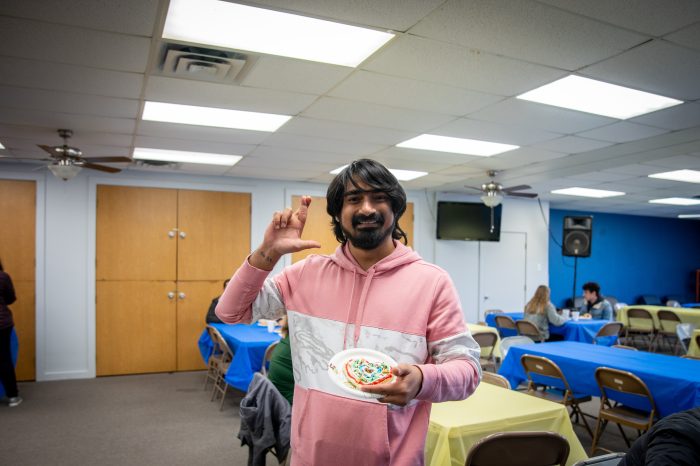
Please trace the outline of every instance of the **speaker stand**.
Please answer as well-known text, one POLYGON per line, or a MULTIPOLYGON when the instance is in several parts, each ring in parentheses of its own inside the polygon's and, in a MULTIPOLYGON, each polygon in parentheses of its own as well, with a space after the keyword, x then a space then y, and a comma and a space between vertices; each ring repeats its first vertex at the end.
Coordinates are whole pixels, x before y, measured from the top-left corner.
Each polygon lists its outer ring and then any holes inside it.
POLYGON ((576 308, 575 303, 576 288, 577 272, 577 264, 578 256, 574 256, 574 274, 573 278, 572 299, 572 307, 576 308))

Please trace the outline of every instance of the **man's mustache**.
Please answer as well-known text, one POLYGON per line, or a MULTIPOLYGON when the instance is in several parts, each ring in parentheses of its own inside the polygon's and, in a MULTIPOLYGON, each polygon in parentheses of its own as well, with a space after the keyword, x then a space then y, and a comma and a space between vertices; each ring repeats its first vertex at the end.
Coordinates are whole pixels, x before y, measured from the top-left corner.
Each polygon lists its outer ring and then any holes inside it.
POLYGON ((382 214, 379 213, 375 213, 371 215, 356 215, 352 217, 352 223, 353 227, 357 227, 360 223, 365 222, 371 222, 380 224, 380 225, 384 223, 384 218, 382 214))

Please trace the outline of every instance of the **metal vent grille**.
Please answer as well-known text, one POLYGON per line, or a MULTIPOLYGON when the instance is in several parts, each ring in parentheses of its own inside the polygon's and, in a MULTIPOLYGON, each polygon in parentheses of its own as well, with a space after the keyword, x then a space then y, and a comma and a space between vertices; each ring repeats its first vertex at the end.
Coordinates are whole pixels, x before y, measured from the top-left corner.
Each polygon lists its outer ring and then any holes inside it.
POLYGON ((238 52, 226 51, 174 44, 164 44, 159 70, 162 75, 184 79, 189 79, 223 83, 239 83, 257 59, 238 52))

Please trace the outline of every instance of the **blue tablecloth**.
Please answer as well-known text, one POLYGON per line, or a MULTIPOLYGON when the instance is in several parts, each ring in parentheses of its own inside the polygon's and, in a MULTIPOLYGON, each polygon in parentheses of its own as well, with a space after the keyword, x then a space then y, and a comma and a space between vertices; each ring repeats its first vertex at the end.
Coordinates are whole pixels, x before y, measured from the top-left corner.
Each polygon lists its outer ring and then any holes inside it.
MULTIPOLYGON (((597 333, 608 321, 602 320, 585 319, 576 321, 570 320, 561 326, 555 326, 549 323, 549 333, 555 335, 562 335, 565 341, 576 341, 586 343, 592 343, 594 338, 597 333)), ((617 337, 606 337, 599 339, 598 343, 607 346, 615 344, 617 337)), ((513 312, 509 313, 503 313, 516 321, 523 319, 525 313, 519 312, 513 312)), ((486 323, 492 327, 496 328, 495 319, 496 314, 490 314, 486 316, 486 323)), ((514 330, 504 329, 502 337, 518 335, 514 330)))
POLYGON ((520 361, 522 354, 530 354, 547 357, 555 362, 561 369, 574 392, 597 396, 601 396, 594 375, 597 368, 603 366, 632 372, 643 380, 651 391, 661 416, 700 406, 700 361, 653 353, 613 348, 597 345, 589 345, 577 342, 550 342, 538 344, 518 345, 510 348, 498 372, 508 379, 513 387, 527 380, 524 370, 520 361))
MULTIPOLYGON (((11 334, 11 339, 10 343, 11 349, 11 354, 13 363, 16 367, 16 363, 18 355, 18 339, 14 327, 11 334)), ((5 397, 5 392, 4 388, 0 382, 0 397, 5 397)))
POLYGON ((681 305, 683 306, 681 307, 688 308, 693 308, 700 309, 700 303, 685 303, 681 305))
MULTIPOLYGON (((225 377, 227 383, 241 391, 246 392, 255 372, 260 370, 266 348, 272 343, 280 339, 280 334, 268 332, 266 327, 256 325, 240 324, 229 325, 225 324, 209 324, 217 328, 234 353, 234 358, 225 377)), ((212 342, 205 328, 198 343, 203 360, 207 362, 213 347, 212 342)))

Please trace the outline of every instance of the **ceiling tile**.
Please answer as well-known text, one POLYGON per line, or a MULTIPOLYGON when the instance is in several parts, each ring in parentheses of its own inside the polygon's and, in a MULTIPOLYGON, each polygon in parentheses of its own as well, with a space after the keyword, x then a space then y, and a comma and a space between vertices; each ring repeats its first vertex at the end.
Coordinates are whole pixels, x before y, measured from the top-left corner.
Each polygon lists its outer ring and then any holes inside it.
POLYGON ((502 124, 514 125, 526 127, 535 127, 558 133, 569 134, 587 130, 615 122, 614 119, 537 103, 511 98, 471 114, 469 117, 473 119, 490 121, 502 124))
POLYGON ((478 49, 495 54, 572 71, 615 55, 646 40, 643 35, 621 29, 533 1, 492 0, 487 2, 479 0, 449 0, 410 30, 412 34, 478 49))
POLYGON ((89 28, 143 36, 152 36, 157 9, 159 4, 158 0, 122 0, 115 2, 108 0, 63 0, 59 2, 47 2, 43 0, 4 1, 0 3, 0 14, 40 20, 75 26, 83 26, 89 28))
POLYGON ((203 141, 211 141, 227 143, 248 145, 251 144, 260 144, 268 137, 270 133, 258 131, 251 131, 191 125, 165 123, 150 121, 140 121, 137 132, 138 135, 162 138, 189 139, 203 141))
POLYGON ((302 117, 295 117, 282 127, 279 132, 315 137, 320 134, 328 138, 353 141, 358 140, 376 144, 389 145, 393 145, 415 136, 415 132, 402 131, 386 128, 379 128, 365 125, 302 117))
POLYGON ((265 139, 264 144, 270 146, 286 147, 290 148, 350 155, 359 157, 368 155, 378 151, 386 147, 386 145, 368 143, 358 140, 346 140, 330 139, 318 137, 311 137, 279 132, 275 132, 265 139))
POLYGON ((552 160, 568 156, 569 154, 563 152, 559 152, 541 149, 533 147, 522 147, 518 149, 494 156, 495 158, 504 159, 519 166, 536 163, 549 160, 552 160))
POLYGON ((659 2, 655 0, 620 0, 613 2, 606 0, 588 0, 584 2, 577 0, 539 0, 541 2, 614 25, 656 36, 660 36, 700 20, 700 3, 694 0, 678 0, 659 2))
POLYGON ((342 98, 385 105, 393 107, 412 109, 458 116, 466 114, 502 100, 502 97, 443 85, 401 78, 365 71, 358 71, 330 92, 329 95, 342 98))
POLYGON ((29 59, 49 61, 112 70, 140 73, 145 72, 149 54, 151 42, 150 38, 80 28, 61 25, 0 16, 0 28, 3 32, 3 39, 0 43, 0 55, 29 59))
POLYGON ((384 74, 443 84, 497 95, 510 96, 519 94, 565 76, 567 72, 494 55, 469 48, 407 35, 394 40, 363 64, 362 68, 384 74))
POLYGON ((302 94, 266 89, 259 89, 234 85, 221 84, 155 76, 150 78, 146 88, 145 99, 154 101, 240 110, 289 115, 296 115, 312 103, 317 97, 307 94, 302 94))
POLYGON ((244 86, 279 90, 298 93, 320 95, 326 92, 353 72, 352 68, 273 56, 261 56, 242 81, 244 86))
POLYGON ((538 142, 559 138, 563 134, 555 133, 532 127, 525 127, 494 122, 470 119, 466 118, 461 118, 450 122, 432 131, 433 134, 462 138, 467 138, 522 146, 538 142))
MULTIPOLYGON (((700 50, 700 22, 696 22, 696 23, 666 36, 665 39, 671 42, 696 49, 696 50, 700 50)), ((697 1, 694 5, 700 5, 697 1)))
POLYGON ((65 113, 0 108, 0 123, 11 124, 44 126, 57 129, 62 128, 72 129, 77 132, 105 132, 128 133, 133 132, 135 125, 135 119, 102 117, 91 115, 81 115, 65 113))
POLYGON ((642 125, 625 121, 620 122, 611 124, 606 126, 583 132, 577 134, 577 136, 595 139, 605 141, 622 143, 652 137, 669 131, 660 128, 642 125))
MULTIPOLYGON (((667 171, 683 169, 700 170, 700 154, 696 154, 682 155, 659 159, 648 162, 648 165, 652 165, 655 167, 661 167, 668 168, 667 171)), ((658 172, 664 171, 662 169, 658 172)))
POLYGON ((700 103, 694 102, 690 102, 684 104, 655 112, 632 119, 627 121, 654 126, 671 130, 680 130, 696 126, 700 126, 700 103))
POLYGON ((686 48, 661 40, 654 40, 609 59, 588 67, 580 71, 581 74, 608 82, 685 101, 700 99, 700 87, 697 80, 700 75, 700 51, 686 48))
POLYGON ((0 73, 0 84, 11 86, 35 88, 105 96, 137 99, 140 97, 143 80, 143 74, 101 70, 70 65, 5 57, 3 61, 2 73, 0 73))
POLYGON ((452 116, 410 110, 342 99, 324 97, 320 99, 303 112, 303 116, 320 119, 335 120, 359 124, 366 124, 374 126, 416 132, 426 132, 453 119, 452 116))
MULTIPOLYGON (((326 152, 305 150, 292 150, 287 148, 267 146, 263 145, 255 148, 250 155, 258 160, 259 159, 271 160, 280 163, 280 168, 287 166, 306 169, 315 164, 322 170, 324 166, 331 170, 336 168, 344 164, 351 162, 354 158, 345 154, 339 154, 330 152, 326 152), (300 165, 296 166, 295 162, 300 162, 300 165)), ((243 166, 254 166, 254 160, 249 163, 243 166)))
POLYGON ((611 145, 611 143, 607 142, 573 136, 566 136, 561 138, 540 143, 534 144, 535 147, 541 148, 553 151, 568 153, 572 154, 590 151, 611 145))
POLYGON ((256 145, 248 144, 238 144, 227 142, 207 141, 190 139, 144 136, 140 135, 135 138, 133 147, 151 148, 168 150, 197 152, 221 154, 236 155, 246 156, 255 149, 256 145))

